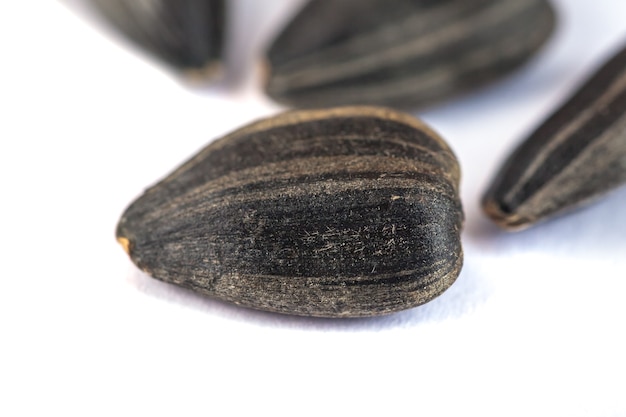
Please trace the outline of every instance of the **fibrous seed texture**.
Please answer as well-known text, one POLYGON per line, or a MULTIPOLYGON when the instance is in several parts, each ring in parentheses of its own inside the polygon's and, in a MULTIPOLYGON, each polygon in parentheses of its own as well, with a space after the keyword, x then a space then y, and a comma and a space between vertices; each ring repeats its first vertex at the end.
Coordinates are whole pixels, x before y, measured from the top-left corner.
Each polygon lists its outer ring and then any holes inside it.
POLYGON ((459 165, 450 148, 435 132, 413 117, 390 109, 371 107, 345 107, 328 109, 289 112, 248 125, 212 143, 132 203, 120 220, 116 236, 137 266, 155 278, 251 308, 296 315, 327 317, 359 317, 385 314, 424 304, 442 293, 456 280, 462 265, 461 233, 463 214, 459 197, 459 165))

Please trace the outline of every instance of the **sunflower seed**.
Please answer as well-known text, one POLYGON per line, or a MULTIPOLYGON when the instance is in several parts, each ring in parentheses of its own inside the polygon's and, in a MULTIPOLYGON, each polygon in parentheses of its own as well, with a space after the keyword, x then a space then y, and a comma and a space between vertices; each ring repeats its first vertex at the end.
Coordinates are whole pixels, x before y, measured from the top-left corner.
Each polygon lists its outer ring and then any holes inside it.
POLYGON ((376 316, 416 306, 437 297, 455 281, 463 262, 460 238, 463 216, 458 194, 459 166, 451 150, 438 135, 413 117, 384 108, 348 107, 332 109, 290 112, 249 125, 213 143, 145 193, 126 210, 119 223, 116 236, 136 265, 153 277, 244 306, 268 311, 307 316, 340 317, 376 316))
POLYGON ((521 66, 543 45, 553 30, 555 19, 553 10, 547 0, 373 0, 311 0, 281 33, 270 48, 268 54, 269 74, 266 92, 276 100, 297 107, 322 107, 330 105, 359 104, 387 105, 406 108, 424 107, 477 88, 509 73, 521 66))
POLYGON ((218 71, 222 50, 224 18, 224 0, 92 0, 97 9, 116 27, 131 40, 179 71, 190 77, 203 79, 213 77, 218 71))
POLYGON ((505 228, 523 228, 584 203, 626 182, 626 47, 616 55, 583 85, 581 89, 539 127, 536 131, 515 150, 497 174, 493 183, 483 199, 484 210, 496 223, 505 228))

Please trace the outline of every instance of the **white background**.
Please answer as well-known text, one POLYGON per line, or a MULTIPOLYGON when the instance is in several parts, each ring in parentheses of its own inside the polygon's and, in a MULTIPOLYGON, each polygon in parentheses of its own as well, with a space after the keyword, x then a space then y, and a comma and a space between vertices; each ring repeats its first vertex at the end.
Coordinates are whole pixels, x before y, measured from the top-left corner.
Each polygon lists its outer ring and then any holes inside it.
POLYGON ((0 416, 280 415, 571 416, 626 416, 626 209, 626 189, 621 189, 588 208, 521 233, 509 234, 497 230, 479 211, 479 198, 497 167, 513 146, 626 38, 625 0, 554 0, 560 15, 559 29, 541 54, 529 65, 506 80, 460 100, 420 114, 449 141, 463 168, 462 194, 467 218, 463 239, 467 262, 455 286, 428 305, 386 317, 366 320, 331 320, 296 318, 242 309, 155 281, 136 270, 114 239, 115 225, 125 206, 143 190, 213 139, 248 122, 281 110, 262 95, 259 62, 263 47, 301 0, 234 0, 228 55, 229 79, 205 89, 189 89, 149 59, 135 51, 85 13, 79 1, 4 1, 0 4, 0 245, 0 416))

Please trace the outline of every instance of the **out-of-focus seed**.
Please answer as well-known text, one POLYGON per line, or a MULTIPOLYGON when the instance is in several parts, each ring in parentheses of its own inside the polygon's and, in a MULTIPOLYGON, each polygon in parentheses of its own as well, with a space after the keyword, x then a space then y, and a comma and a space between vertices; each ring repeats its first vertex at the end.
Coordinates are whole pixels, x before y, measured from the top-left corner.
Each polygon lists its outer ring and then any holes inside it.
POLYGON ((212 78, 219 72, 223 41, 225 12, 224 0, 91 0, 98 10, 118 29, 129 39, 189 78, 195 80, 212 78))
POLYGON ((384 105, 405 108, 424 107, 474 89, 500 78, 518 68, 532 57, 552 33, 555 22, 555 13, 547 0, 311 0, 280 34, 267 53, 269 72, 266 92, 276 100, 295 107, 319 107, 350 104, 384 105))

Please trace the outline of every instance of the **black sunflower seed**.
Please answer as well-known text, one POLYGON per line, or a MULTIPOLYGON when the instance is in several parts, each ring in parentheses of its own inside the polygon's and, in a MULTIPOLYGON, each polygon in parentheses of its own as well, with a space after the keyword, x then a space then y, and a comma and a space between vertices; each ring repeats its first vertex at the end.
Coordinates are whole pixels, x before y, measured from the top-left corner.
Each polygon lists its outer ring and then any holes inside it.
POLYGON ((522 228, 588 201, 626 182, 626 47, 616 55, 588 80, 586 84, 517 148, 502 167, 483 199, 484 211, 499 225, 506 228, 522 228))
POLYGON ((224 26, 224 0, 92 0, 97 9, 116 27, 131 40, 177 70, 195 78, 208 78, 217 73, 222 53, 224 26))
POLYGON ((547 0, 311 0, 275 40, 268 53, 269 74, 267 86, 267 93, 278 101, 297 107, 320 107, 349 104, 370 104, 409 108, 426 106, 477 88, 510 73, 529 60, 548 38, 555 24, 555 15, 547 0))
POLYGON ((451 150, 439 136, 413 117, 384 108, 350 107, 333 109, 291 112, 247 126, 213 143, 145 193, 128 208, 118 224, 117 237, 137 266, 155 278, 244 306, 288 314, 331 317, 375 316, 417 306, 437 297, 455 281, 463 262, 460 238, 463 216, 458 192, 459 166, 451 150))

